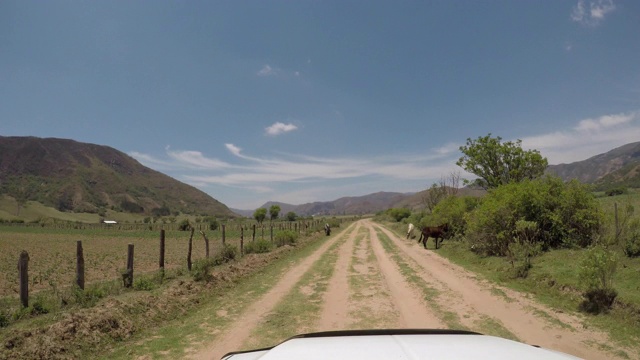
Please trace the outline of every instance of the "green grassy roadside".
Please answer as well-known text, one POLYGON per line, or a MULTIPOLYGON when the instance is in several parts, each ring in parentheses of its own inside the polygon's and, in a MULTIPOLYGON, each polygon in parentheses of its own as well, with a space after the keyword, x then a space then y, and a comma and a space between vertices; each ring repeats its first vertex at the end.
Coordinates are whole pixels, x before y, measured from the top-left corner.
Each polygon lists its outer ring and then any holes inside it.
MULTIPOLYGON (((470 251, 465 242, 446 240, 438 251, 438 254, 463 267, 497 284, 533 295, 536 300, 560 311, 577 314, 579 305, 582 300, 582 291, 579 283, 578 270, 583 250, 573 250, 565 249, 546 252, 532 260, 532 266, 526 279, 510 277, 510 265, 505 258, 480 256, 470 251)), ((640 308, 640 258, 632 259, 620 256, 620 263, 614 279, 614 286, 619 293, 618 297, 619 303, 608 314, 592 315, 584 314, 585 325, 598 328, 610 334, 613 340, 625 346, 638 349, 640 355, 638 343, 640 339, 640 313, 636 310, 640 308), (628 308, 623 304, 631 304, 628 308)), ((405 235, 406 225, 386 223, 384 225, 397 233, 401 237, 405 235)), ((536 314, 543 317, 547 314, 536 314)))

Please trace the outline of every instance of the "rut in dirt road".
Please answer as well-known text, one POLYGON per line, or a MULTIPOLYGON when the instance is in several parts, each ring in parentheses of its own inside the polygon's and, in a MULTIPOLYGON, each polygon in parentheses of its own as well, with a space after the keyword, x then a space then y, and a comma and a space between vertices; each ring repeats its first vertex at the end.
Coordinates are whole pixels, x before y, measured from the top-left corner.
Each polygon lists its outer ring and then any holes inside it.
MULTIPOLYGON (((512 290, 499 287, 504 296, 495 295, 491 290, 498 287, 486 281, 482 281, 475 275, 441 257, 432 251, 423 249, 412 241, 401 238, 382 226, 370 224, 389 238, 400 251, 400 256, 410 263, 412 268, 428 287, 436 289, 439 294, 436 299, 438 308, 451 314, 456 314, 460 323, 468 329, 484 333, 481 324, 486 321, 503 327, 520 341, 557 350, 588 359, 611 359, 620 356, 612 351, 601 350, 613 343, 605 333, 585 329, 579 317, 567 314, 560 314, 529 299, 524 295, 512 290)), ((625 349, 628 356, 637 359, 637 351, 625 349)))

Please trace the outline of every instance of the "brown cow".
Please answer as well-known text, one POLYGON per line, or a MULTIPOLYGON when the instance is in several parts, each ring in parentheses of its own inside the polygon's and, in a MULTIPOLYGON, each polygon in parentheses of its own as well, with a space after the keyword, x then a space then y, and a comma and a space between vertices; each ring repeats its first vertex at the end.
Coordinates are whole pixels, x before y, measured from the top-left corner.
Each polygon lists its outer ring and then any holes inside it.
POLYGON ((426 244, 429 237, 433 237, 435 241, 435 248, 438 249, 438 243, 439 245, 438 238, 443 240, 449 230, 449 226, 446 222, 445 224, 439 226, 433 227, 426 227, 422 228, 420 237, 418 243, 422 242, 425 249, 428 249, 426 244))

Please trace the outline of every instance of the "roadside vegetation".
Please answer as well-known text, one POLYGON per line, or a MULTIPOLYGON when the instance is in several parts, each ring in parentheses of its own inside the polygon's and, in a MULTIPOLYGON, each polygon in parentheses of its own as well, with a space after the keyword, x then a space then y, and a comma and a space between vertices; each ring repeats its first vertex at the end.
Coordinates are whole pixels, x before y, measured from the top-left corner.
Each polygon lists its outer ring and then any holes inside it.
POLYGON ((563 311, 579 311, 584 313, 588 323, 605 329, 617 340, 632 346, 640 340, 640 289, 637 284, 640 267, 640 218, 636 210, 640 208, 640 191, 631 189, 621 191, 596 193, 588 186, 575 181, 565 182, 556 177, 543 175, 545 160, 536 151, 528 153, 518 149, 519 143, 501 143, 500 139, 489 136, 467 141, 467 146, 460 148, 464 155, 457 164, 480 177, 473 183, 488 190, 483 197, 456 196, 459 178, 454 174, 432 187, 435 191, 427 195, 424 210, 408 212, 404 209, 393 209, 377 214, 377 220, 386 223, 402 236, 406 236, 407 226, 410 222, 417 227, 414 236, 419 236, 421 227, 449 224, 449 233, 438 253, 467 268, 503 285, 534 294, 538 299, 563 311), (518 173, 510 175, 509 171, 516 169, 518 173))
POLYGON ((158 233, 146 230, 125 230, 112 228, 78 229, 71 227, 54 228, 25 226, 17 224, 3 225, 0 236, 3 251, 0 304, 0 359, 28 357, 60 358, 79 357, 132 337, 143 329, 160 325, 198 307, 204 296, 212 294, 213 288, 262 270, 270 263, 286 253, 302 250, 324 238, 322 227, 325 221, 317 221, 304 226, 300 223, 297 231, 289 230, 289 224, 274 223, 273 240, 269 231, 257 233, 255 241, 245 234, 245 245, 260 247, 260 254, 240 254, 240 227, 227 224, 226 243, 222 244, 220 231, 205 231, 206 236, 211 242, 210 256, 206 258, 204 242, 199 239, 193 249, 193 263, 191 269, 187 269, 188 232, 177 230, 167 232, 165 268, 158 271, 158 233), (17 254, 24 249, 30 249, 29 307, 22 307, 17 296, 17 254), (75 242, 83 238, 88 282, 84 290, 72 284, 75 273, 75 242), (131 288, 124 287, 120 275, 126 263, 126 247, 129 242, 136 244, 134 281, 131 288))

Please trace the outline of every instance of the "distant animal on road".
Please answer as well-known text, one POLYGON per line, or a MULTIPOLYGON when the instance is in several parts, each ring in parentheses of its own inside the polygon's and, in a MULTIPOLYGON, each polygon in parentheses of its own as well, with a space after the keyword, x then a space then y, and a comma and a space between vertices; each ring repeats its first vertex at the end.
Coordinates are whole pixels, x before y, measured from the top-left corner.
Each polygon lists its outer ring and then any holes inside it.
POLYGON ((331 231, 330 227, 328 223, 326 223, 324 227, 324 228, 326 235, 326 236, 330 236, 331 231))
POLYGON ((439 241, 437 240, 442 239, 443 241, 445 237, 449 230, 449 225, 446 223, 439 226, 433 227, 426 227, 422 228, 420 237, 418 243, 422 242, 425 249, 427 249, 427 241, 429 237, 434 238, 435 242, 435 249, 438 249, 439 241))
POLYGON ((406 237, 408 240, 413 234, 413 230, 414 232, 415 226, 411 223, 409 223, 408 228, 407 234, 406 237))

